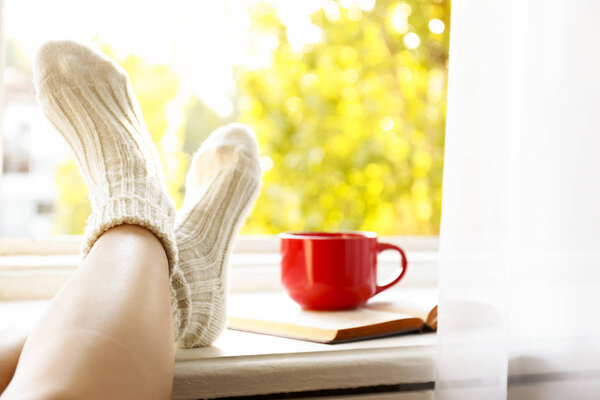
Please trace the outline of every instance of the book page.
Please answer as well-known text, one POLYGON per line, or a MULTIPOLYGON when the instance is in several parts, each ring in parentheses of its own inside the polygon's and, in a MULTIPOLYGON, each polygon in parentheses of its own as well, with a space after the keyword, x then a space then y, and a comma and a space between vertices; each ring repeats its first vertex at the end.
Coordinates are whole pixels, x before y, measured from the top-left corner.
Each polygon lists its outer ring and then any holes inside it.
MULTIPOLYGON (((433 317, 432 312, 437 305, 438 295, 437 288, 425 287, 413 287, 411 288, 394 288, 379 294, 374 297, 364 306, 366 309, 396 313, 414 316, 426 321, 433 317)), ((436 320, 437 322, 437 313, 435 313, 436 320)))
POLYGON ((231 296, 228 309, 231 320, 246 320, 269 321, 281 324, 288 324, 300 327, 307 327, 321 330, 336 331, 403 319, 414 318, 415 315, 363 307, 345 311, 310 311, 304 310, 294 302, 283 292, 278 293, 240 294, 231 296))

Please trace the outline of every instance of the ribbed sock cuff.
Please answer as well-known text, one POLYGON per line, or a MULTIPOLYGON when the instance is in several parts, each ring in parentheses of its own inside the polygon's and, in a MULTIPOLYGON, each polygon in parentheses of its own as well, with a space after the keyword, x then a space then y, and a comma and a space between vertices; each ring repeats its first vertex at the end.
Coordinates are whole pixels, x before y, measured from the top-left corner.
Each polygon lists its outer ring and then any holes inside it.
POLYGON ((121 196, 110 198, 94 211, 88 219, 82 249, 83 257, 87 256, 92 246, 101 235, 111 228, 125 224, 138 225, 151 231, 161 242, 165 250, 169 266, 169 272, 173 269, 177 262, 178 255, 173 227, 173 212, 168 212, 174 208, 167 198, 163 199, 160 205, 151 200, 132 195, 130 196, 121 196))

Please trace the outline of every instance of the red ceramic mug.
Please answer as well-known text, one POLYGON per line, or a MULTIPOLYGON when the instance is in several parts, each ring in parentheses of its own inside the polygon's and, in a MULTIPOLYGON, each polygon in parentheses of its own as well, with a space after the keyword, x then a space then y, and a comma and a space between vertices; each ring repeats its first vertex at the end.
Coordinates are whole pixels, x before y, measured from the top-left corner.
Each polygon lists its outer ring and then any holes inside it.
POLYGON ((290 297, 304 308, 314 310, 338 310, 355 308, 366 303, 368 299, 399 282, 406 272, 407 260, 404 251, 399 247, 391 244, 378 242, 376 232, 343 232, 337 233, 308 232, 304 233, 280 233, 282 259, 281 264, 282 282, 290 297), (401 270, 393 281, 383 286, 377 285, 377 255, 384 250, 397 250, 401 256, 401 270))

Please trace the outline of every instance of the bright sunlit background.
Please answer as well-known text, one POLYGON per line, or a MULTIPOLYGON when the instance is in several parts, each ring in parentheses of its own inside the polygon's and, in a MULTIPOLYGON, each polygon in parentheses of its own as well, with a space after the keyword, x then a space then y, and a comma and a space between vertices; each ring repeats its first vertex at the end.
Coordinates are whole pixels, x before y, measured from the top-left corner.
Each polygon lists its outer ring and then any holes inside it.
POLYGON ((381 234, 438 234, 440 216, 450 3, 446 0, 233 1, 150 1, 106 0, 101 2, 4 0, 6 64, 4 73, 5 95, 2 132, 3 150, 3 173, 0 177, 0 236, 35 236, 82 233, 89 210, 87 190, 66 145, 45 119, 36 103, 32 77, 32 59, 39 45, 50 38, 69 38, 92 45, 115 59, 129 73, 149 128, 163 162, 170 192, 179 205, 184 195, 183 183, 190 156, 213 129, 235 120, 250 125, 258 136, 264 173, 262 193, 242 232, 249 233, 275 233, 287 230, 329 230, 352 229, 374 230, 381 234))

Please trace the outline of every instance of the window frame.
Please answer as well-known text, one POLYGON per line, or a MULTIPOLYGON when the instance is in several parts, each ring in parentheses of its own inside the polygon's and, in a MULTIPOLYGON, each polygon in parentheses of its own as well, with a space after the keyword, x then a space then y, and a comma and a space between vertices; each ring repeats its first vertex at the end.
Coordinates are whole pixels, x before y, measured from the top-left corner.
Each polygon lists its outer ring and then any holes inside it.
MULTIPOLYGON (((59 237, 38 239, 28 238, 0 238, 0 301, 47 299, 52 297, 77 268, 81 259, 79 253, 82 236, 63 236, 59 237)), ((255 236, 241 235, 234 242, 230 258, 229 289, 235 293, 247 292, 274 291, 281 289, 280 270, 279 239, 274 235, 255 236)), ((437 286, 439 236, 392 236, 379 238, 380 241, 396 244, 405 250, 409 262, 408 272, 400 285, 393 287, 398 288, 410 286, 437 286)), ((398 255, 389 251, 380 257, 380 280, 387 280, 395 273, 398 263, 398 255)))
MULTIPOLYGON (((82 237, 74 235, 43 238, 18 238, 0 237, 0 301, 51 298, 78 266, 80 260, 79 251, 82 237)), ((230 289, 234 292, 263 291, 279 290, 281 286, 279 279, 279 242, 277 237, 273 235, 254 236, 241 235, 234 244, 230 261, 230 289)), ((380 238, 380 241, 389 242, 400 246, 406 251, 409 261, 409 271, 402 283, 413 286, 437 285, 437 256, 439 236, 391 236, 380 238)), ((5 100, 5 84, 4 79, 5 61, 5 1, 0 0, 0 167, 0 179, 3 173, 3 135, 2 128, 5 100)), ((389 258, 379 264, 395 265, 397 261, 389 258)))

